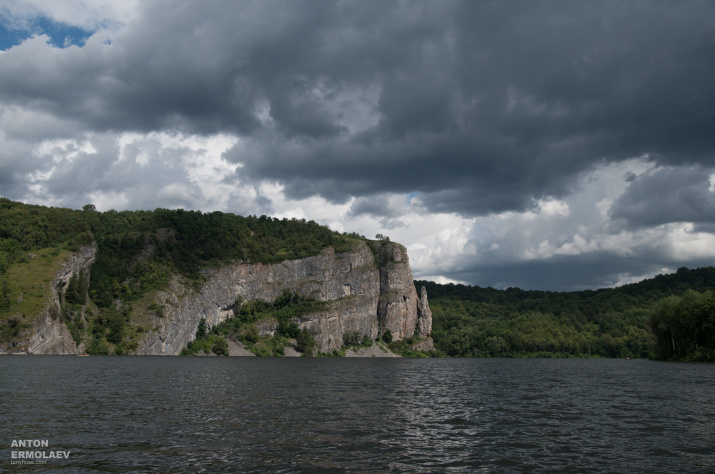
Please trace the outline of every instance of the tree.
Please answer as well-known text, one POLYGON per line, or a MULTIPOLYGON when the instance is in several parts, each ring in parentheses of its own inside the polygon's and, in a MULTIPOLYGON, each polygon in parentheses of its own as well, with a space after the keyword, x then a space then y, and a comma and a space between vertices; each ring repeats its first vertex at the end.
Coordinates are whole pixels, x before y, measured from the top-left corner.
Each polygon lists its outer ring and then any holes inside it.
POLYGON ((122 341, 124 334, 124 328, 125 324, 124 317, 118 312, 113 314, 110 318, 108 326, 109 332, 107 336, 107 340, 112 343, 118 344, 122 341))
POLYGON ((306 355, 313 355, 313 351, 317 346, 317 344, 311 335, 304 327, 299 333, 296 339, 296 350, 306 355))
POLYGON ((229 354, 227 341, 222 337, 219 336, 214 339, 214 343, 211 349, 212 352, 219 356, 228 356, 229 354))
POLYGON ((206 335, 206 328, 207 330, 206 322, 205 318, 201 318, 196 333, 196 339, 201 339, 205 337, 206 335))

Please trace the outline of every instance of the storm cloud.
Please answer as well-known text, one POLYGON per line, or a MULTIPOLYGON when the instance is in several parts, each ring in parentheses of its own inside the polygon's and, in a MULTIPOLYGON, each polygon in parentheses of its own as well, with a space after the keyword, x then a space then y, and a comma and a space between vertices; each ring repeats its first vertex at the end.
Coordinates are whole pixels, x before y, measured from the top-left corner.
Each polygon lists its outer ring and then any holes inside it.
POLYGON ((691 222, 697 224, 715 224, 715 181, 711 174, 698 167, 668 168, 656 169, 634 180, 627 190, 614 204, 611 210, 613 219, 622 219, 632 226, 654 226, 675 222, 691 222))
POLYGON ((687 223, 690 237, 708 240, 712 234, 702 232, 715 216, 713 193, 715 109, 715 5, 711 2, 580 2, 226 1, 220 2, 156 1, 102 10, 77 7, 75 14, 38 0, 26 5, 15 3, 0 11, 2 29, 16 40, 0 54, 0 171, 0 193, 8 197, 78 207, 92 199, 105 208, 184 207, 279 215, 303 215, 348 231, 394 233, 416 253, 415 273, 480 284, 555 285, 613 285, 617 275, 647 275, 680 263, 709 264, 710 252, 677 256, 652 240, 655 226, 667 234, 687 223), (589 277, 549 278, 547 268, 577 268, 580 261, 589 277), (486 268, 521 268, 523 278, 500 279, 486 268), (612 241, 637 242, 649 251, 618 252, 612 241), (439 240, 462 233, 461 247, 439 240), (586 265, 611 257, 614 265, 586 265))

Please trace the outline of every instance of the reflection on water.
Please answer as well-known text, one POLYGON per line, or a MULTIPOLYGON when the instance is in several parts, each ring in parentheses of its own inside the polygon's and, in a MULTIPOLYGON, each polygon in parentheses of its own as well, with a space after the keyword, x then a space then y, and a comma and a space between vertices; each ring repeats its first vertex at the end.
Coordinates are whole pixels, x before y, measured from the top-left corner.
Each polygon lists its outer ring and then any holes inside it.
POLYGON ((584 472, 715 472, 715 365, 613 360, 347 359, 304 359, 128 357, 0 357, 0 417, 5 435, 0 453, 0 468, 11 468, 12 439, 47 439, 51 449, 72 451, 68 460, 51 460, 44 466, 19 466, 19 470, 123 472, 128 471, 222 472, 231 471, 335 472, 348 471, 471 472, 475 471, 584 472))

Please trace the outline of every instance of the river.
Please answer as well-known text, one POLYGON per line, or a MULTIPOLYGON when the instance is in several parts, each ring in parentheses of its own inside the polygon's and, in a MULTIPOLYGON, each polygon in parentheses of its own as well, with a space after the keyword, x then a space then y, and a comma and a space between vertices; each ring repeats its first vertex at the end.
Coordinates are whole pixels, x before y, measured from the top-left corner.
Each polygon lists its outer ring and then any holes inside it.
POLYGON ((0 469, 34 472, 567 472, 715 472, 715 365, 668 363, 639 360, 572 359, 410 359, 147 357, 4 356, 0 358, 0 414, 2 438, 0 469), (22 448, 22 441, 41 447, 22 448), (20 459, 21 454, 46 458, 20 459))

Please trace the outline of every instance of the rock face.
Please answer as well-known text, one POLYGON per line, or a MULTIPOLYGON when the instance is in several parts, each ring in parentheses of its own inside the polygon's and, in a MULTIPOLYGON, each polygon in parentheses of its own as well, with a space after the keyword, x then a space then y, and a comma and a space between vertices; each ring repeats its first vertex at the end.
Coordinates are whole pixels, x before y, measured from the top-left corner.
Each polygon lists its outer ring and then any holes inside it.
POLYGON ((417 328, 420 336, 427 337, 431 334, 432 324, 432 313, 429 307, 426 288, 423 285, 421 288, 420 303, 418 307, 418 321, 417 328))
POLYGON ((306 329, 313 335, 321 351, 328 352, 342 347, 344 333, 353 332, 374 339, 389 328, 395 341, 418 333, 427 337, 431 328, 431 316, 424 291, 422 303, 415 290, 406 250, 399 244, 383 242, 377 244, 377 258, 364 242, 351 251, 337 254, 330 248, 316 256, 274 264, 238 264, 203 271, 207 279, 198 293, 187 293, 178 280, 172 282, 171 291, 162 292, 156 299, 167 304, 162 324, 157 331, 148 335, 139 345, 137 354, 167 355, 178 354, 193 338, 200 319, 205 318, 209 328, 232 316, 231 309, 238 295, 245 301, 256 300, 274 301, 286 288, 299 294, 325 303, 324 310, 300 317, 299 326, 306 329))
MULTIPOLYGON (((71 255, 51 282, 52 299, 50 304, 35 321, 35 330, 30 339, 27 348, 24 352, 31 354, 77 354, 78 349, 60 315, 60 300, 57 288, 60 281, 65 287, 73 276, 79 277, 84 270, 85 277, 89 278, 89 270, 96 257, 97 249, 97 243, 82 247, 78 252, 71 255)), ((79 352, 84 352, 84 348, 80 347, 79 352)))
MULTIPOLYGON (((148 333, 139 343, 136 355, 177 355, 194 338, 200 319, 205 318, 209 329, 233 315, 232 309, 238 295, 245 301, 258 300, 273 301, 287 289, 324 303, 321 310, 301 317, 298 322, 300 328, 307 328, 323 353, 342 347, 344 334, 356 332, 371 339, 376 339, 389 329, 395 341, 417 334, 427 337, 431 331, 432 317, 424 287, 419 298, 416 292, 405 248, 395 243, 377 242, 372 251, 365 242, 348 252, 336 254, 332 249, 326 249, 316 256, 274 264, 236 264, 201 271, 206 278, 201 288, 195 291, 177 275, 171 282, 168 289, 157 293, 155 300, 164 313, 155 330, 148 333)), ((48 306, 36 319, 34 330, 24 345, 12 351, 33 354, 75 354, 84 352, 84 346, 77 347, 61 317, 59 288, 66 287, 73 276, 88 278, 91 266, 97 254, 97 243, 82 248, 65 262, 51 283, 52 297, 48 306)), ((264 334, 276 330, 267 320, 259 329, 264 334)))
POLYGON ((380 296, 377 311, 378 318, 385 331, 390 329, 394 340, 400 340, 413 335, 417 326, 419 302, 412 277, 411 270, 405 249, 399 245, 384 245, 378 252, 378 256, 380 271, 380 296))

